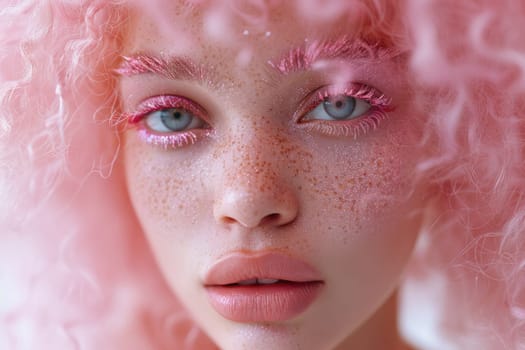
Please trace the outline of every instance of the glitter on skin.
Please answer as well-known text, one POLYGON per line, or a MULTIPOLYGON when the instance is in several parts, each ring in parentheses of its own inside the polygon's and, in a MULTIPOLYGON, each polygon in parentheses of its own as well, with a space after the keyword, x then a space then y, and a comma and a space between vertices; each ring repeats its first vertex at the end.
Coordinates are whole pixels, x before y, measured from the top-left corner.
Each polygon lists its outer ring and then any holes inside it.
MULTIPOLYGON (((417 216, 407 217, 421 199, 417 196, 406 196, 412 186, 409 175, 416 157, 412 143, 418 136, 418 125, 406 118, 408 94, 401 79, 391 82, 383 77, 403 74, 398 65, 361 57, 357 68, 349 55, 345 58, 346 66, 353 67, 352 76, 360 82, 376 87, 390 97, 395 108, 380 126, 355 138, 330 135, 320 130, 302 128, 293 115, 307 95, 330 82, 331 74, 299 64, 296 74, 281 74, 269 66, 268 61, 278 62, 282 54, 303 43, 306 35, 295 31, 283 31, 269 25, 272 35, 268 40, 256 35, 242 36, 242 29, 237 32, 244 45, 218 48, 196 29, 194 51, 179 54, 207 68, 218 79, 227 82, 217 89, 200 88, 191 92, 191 98, 207 111, 206 119, 214 136, 200 139, 189 146, 167 151, 146 143, 131 129, 126 134, 125 161, 131 199, 161 269, 169 284, 200 326, 223 348, 235 348, 239 343, 261 348, 287 348, 289 344, 317 348, 327 347, 322 340, 340 341, 372 314, 393 288, 412 247, 419 223, 417 216), (313 264, 323 273, 327 288, 315 305, 295 322, 274 327, 270 337, 255 326, 225 322, 208 304, 202 290, 198 275, 220 257, 233 251, 257 251, 268 250, 299 256, 313 264), (253 48, 253 57, 246 66, 237 67, 234 59, 242 48, 253 48), (268 81, 278 76, 278 83, 269 88, 268 81), (331 324, 318 322, 333 317, 331 324), (346 312, 341 312, 342 304, 347 305, 346 312), (326 337, 312 337, 322 332, 326 337), (172 210, 183 205, 180 212, 172 210)), ((193 82, 166 79, 162 75, 148 80, 133 76, 120 79, 125 111, 129 113, 152 89, 155 94, 185 91, 193 82)), ((170 40, 157 40, 153 46, 148 30, 153 26, 145 18, 132 37, 134 50, 169 53, 170 40)), ((331 35, 323 33, 321 39, 308 34, 312 44, 331 35)))

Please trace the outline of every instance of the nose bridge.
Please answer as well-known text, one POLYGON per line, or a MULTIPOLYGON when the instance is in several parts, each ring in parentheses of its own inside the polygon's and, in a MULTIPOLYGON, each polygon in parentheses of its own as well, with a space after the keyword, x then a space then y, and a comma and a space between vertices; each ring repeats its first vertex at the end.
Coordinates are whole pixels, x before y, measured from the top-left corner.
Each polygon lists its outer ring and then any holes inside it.
POLYGON ((222 149, 228 150, 229 155, 225 161, 225 181, 233 180, 236 185, 243 185, 252 188, 255 186, 258 191, 266 190, 270 190, 270 184, 278 184, 282 180, 286 179, 287 166, 286 157, 281 151, 285 146, 288 141, 280 127, 266 118, 247 118, 247 122, 242 122, 230 129, 229 143, 231 147, 226 146, 222 149))
POLYGON ((270 138, 252 133, 242 140, 239 141, 233 151, 231 162, 228 168, 234 171, 232 174, 228 174, 228 177, 239 185, 246 186, 254 190, 261 191, 268 190, 271 183, 278 184, 278 170, 283 171, 281 160, 278 158, 275 149, 275 145, 270 138))
POLYGON ((229 144, 221 147, 224 152, 222 165, 222 182, 218 190, 214 210, 216 219, 222 223, 237 224, 247 227, 255 227, 262 224, 282 225, 293 220, 297 214, 298 204, 292 179, 288 175, 288 169, 286 156, 283 152, 288 141, 282 136, 277 127, 272 127, 268 125, 259 126, 257 122, 252 122, 245 126, 230 129, 229 144))

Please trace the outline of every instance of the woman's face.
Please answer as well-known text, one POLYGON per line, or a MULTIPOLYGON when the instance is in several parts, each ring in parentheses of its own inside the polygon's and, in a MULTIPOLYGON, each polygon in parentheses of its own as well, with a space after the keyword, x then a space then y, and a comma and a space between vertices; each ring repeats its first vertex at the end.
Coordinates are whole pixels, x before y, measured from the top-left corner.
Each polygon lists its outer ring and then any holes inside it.
POLYGON ((255 15, 259 9, 217 5, 198 7, 169 3, 133 12, 124 52, 128 58, 119 70, 123 109, 133 125, 126 131, 125 162, 130 197, 164 277, 199 325, 223 349, 329 349, 339 344, 370 317, 391 294, 410 255, 419 228, 423 191, 412 186, 420 124, 411 109, 408 84, 405 79, 405 58, 389 48, 374 45, 373 37, 358 41, 357 18, 339 17, 314 21, 291 3, 266 10, 263 21, 255 15))

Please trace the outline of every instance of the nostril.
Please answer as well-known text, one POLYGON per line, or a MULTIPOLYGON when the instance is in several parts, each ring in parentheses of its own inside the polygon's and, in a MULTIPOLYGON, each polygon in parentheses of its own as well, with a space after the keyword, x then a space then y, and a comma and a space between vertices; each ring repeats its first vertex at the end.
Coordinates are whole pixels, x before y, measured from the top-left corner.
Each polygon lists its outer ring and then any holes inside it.
POLYGON ((273 221, 279 219, 280 219, 281 215, 282 214, 274 213, 269 215, 268 214, 267 219, 268 219, 273 221))
MULTIPOLYGON (((278 224, 281 219, 282 219, 282 215, 278 213, 273 213, 263 217, 261 220, 255 223, 254 222, 255 226, 267 224, 278 224)), ((249 227, 249 223, 245 223, 235 219, 235 218, 228 216, 223 216, 222 219, 223 223, 230 225, 231 224, 239 223, 243 225, 244 226, 248 225, 249 227)))
POLYGON ((287 198, 293 196, 285 191, 282 198, 270 193, 250 192, 241 189, 241 190, 232 189, 223 194, 215 202, 213 206, 213 215, 216 223, 228 228, 237 226, 241 226, 245 228, 254 228, 260 225, 273 226, 282 226, 294 221, 297 215, 298 206, 294 197, 287 198))
POLYGON ((273 223, 277 223, 282 219, 282 215, 278 213, 273 213, 266 216, 261 220, 260 224, 273 223))
POLYGON ((237 222, 234 218, 226 216, 222 218, 223 222, 226 224, 232 224, 236 222, 237 222))

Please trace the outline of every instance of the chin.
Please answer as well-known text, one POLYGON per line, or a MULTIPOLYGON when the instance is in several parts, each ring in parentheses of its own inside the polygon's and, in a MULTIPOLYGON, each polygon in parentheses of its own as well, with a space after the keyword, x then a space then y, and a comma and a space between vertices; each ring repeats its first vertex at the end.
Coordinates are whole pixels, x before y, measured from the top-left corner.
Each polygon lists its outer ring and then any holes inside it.
POLYGON ((310 350, 328 350, 334 348, 333 344, 328 344, 316 334, 311 332, 308 334, 298 326, 277 324, 237 324, 232 328, 219 334, 219 332, 210 330, 209 334, 217 336, 212 338, 220 348, 226 350, 237 350, 241 349, 258 350, 276 349, 283 350, 293 349, 310 350))

